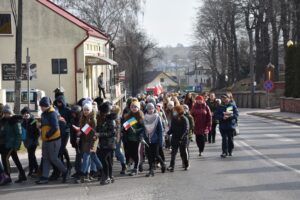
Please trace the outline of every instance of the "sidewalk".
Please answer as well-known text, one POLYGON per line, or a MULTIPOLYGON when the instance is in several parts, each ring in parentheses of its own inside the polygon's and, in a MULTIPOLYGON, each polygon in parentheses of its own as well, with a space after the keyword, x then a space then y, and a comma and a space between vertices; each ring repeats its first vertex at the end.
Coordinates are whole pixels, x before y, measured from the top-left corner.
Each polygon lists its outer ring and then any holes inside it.
MULTIPOLYGON (((265 118, 276 120, 293 124, 298 125, 300 125, 300 114, 296 113, 280 112, 280 110, 278 109, 245 109, 245 110, 247 114, 265 118)), ((242 108, 241 110, 243 110, 242 108)))

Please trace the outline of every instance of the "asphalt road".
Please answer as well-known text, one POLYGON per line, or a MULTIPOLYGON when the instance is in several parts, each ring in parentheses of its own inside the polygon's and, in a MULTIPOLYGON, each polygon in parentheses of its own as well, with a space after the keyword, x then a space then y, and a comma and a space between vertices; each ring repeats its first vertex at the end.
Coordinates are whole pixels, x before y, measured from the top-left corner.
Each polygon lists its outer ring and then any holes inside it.
MULTIPOLYGON (((162 174, 158 171, 154 177, 146 178, 144 172, 135 177, 124 176, 116 175, 116 182, 106 186, 100 186, 98 182, 83 184, 73 184, 71 181, 67 184, 54 183, 40 186, 34 185, 32 180, 22 184, 12 184, 8 186, 0 187, 0 199, 10 200, 23 199, 53 199, 57 200, 62 199, 98 199, 127 200, 131 199, 146 200, 154 199, 175 200, 202 200, 217 199, 244 200, 248 199, 269 200, 281 200, 300 199, 300 130, 299 126, 289 124, 251 116, 242 113, 239 121, 240 135, 235 138, 235 149, 233 153, 233 157, 222 159, 219 156, 221 152, 220 136, 218 135, 217 144, 207 144, 203 156, 199 159, 195 142, 191 144, 190 153, 191 167, 188 171, 184 171, 181 167, 181 162, 178 155, 175 172, 162 174)), ((115 163, 116 173, 119 171, 119 164, 115 163)), ((167 155, 169 161, 169 152, 167 155)))

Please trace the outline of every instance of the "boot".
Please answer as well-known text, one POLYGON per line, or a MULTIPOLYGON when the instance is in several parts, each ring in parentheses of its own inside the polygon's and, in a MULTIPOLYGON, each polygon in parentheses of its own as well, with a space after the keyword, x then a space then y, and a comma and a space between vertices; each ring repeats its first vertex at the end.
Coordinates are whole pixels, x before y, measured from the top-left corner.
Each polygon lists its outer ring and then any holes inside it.
POLYGON ((166 165, 164 163, 161 168, 161 172, 164 173, 165 173, 166 169, 166 165))
POLYGON ((133 169, 129 174, 129 176, 136 176, 138 174, 138 170, 137 169, 133 169))
POLYGON ((120 173, 122 175, 124 175, 126 172, 126 166, 123 162, 123 164, 120 165, 122 165, 122 169, 120 173))
POLYGON ((1 186, 11 183, 12 181, 10 177, 4 173, 0 174, 0 186, 1 186))
POLYGON ((22 183, 22 182, 27 180, 27 178, 25 174, 24 172, 24 174, 20 174, 18 178, 19 179, 14 182, 16 183, 22 183))
POLYGON ((166 169, 170 172, 174 172, 174 167, 172 166, 170 166, 166 169))

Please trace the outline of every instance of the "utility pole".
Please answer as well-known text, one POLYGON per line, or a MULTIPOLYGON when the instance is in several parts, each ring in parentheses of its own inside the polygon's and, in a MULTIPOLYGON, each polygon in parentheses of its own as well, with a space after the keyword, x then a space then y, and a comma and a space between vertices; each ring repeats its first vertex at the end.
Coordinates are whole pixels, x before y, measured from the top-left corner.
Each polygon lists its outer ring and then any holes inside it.
POLYGON ((18 9, 16 29, 16 68, 15 87, 15 98, 14 111, 17 115, 18 114, 20 113, 21 97, 21 82, 22 76, 21 78, 22 62, 22 30, 23 4, 23 0, 18 0, 18 9))
POLYGON ((29 48, 27 48, 26 64, 27 68, 27 96, 28 104, 28 108, 30 108, 30 59, 29 52, 29 48))

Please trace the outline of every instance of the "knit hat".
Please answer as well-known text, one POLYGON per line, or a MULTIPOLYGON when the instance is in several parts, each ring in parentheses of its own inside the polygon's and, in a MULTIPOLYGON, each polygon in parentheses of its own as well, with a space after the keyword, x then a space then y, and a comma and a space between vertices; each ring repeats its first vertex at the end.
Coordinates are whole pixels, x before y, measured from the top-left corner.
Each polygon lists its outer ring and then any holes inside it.
POLYGON ((85 103, 83 107, 83 111, 84 110, 92 111, 93 107, 92 103, 85 103))
POLYGON ((199 100, 204 101, 204 97, 200 95, 198 95, 195 99, 197 102, 199 100))
POLYGON ((147 110, 151 109, 155 109, 155 107, 153 103, 148 103, 146 107, 147 110))
POLYGON ((74 113, 80 113, 82 109, 81 110, 81 106, 77 105, 75 105, 71 107, 71 112, 74 113))
POLYGON ((87 97, 84 101, 83 99, 82 105, 84 108, 85 104, 91 104, 92 106, 93 100, 92 99, 88 97, 88 99, 87 97))
POLYGON ((3 109, 3 113, 6 113, 13 114, 13 112, 10 106, 8 104, 4 106, 3 109))
POLYGON ((174 106, 174 101, 169 101, 167 105, 168 108, 171 107, 173 108, 174 106))
POLYGON ((189 109, 188 105, 184 104, 183 107, 186 112, 190 111, 189 110, 189 109))
POLYGON ((22 116, 23 115, 26 114, 30 114, 30 110, 29 107, 24 107, 21 111, 22 116))
POLYGON ((40 100, 39 104, 40 106, 45 107, 49 107, 51 105, 51 101, 49 97, 44 97, 40 100))
POLYGON ((132 101, 131 106, 136 106, 139 110, 140 108, 141 107, 139 102, 137 101, 132 101))

